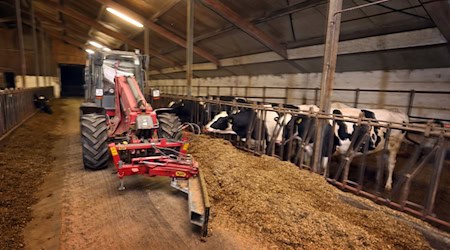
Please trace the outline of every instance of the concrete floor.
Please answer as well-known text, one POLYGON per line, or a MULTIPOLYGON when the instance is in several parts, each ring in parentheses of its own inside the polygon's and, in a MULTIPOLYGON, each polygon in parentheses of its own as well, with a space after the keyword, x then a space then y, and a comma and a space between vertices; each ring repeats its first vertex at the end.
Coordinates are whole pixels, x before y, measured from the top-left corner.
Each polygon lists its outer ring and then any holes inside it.
POLYGON ((83 169, 80 142, 78 108, 82 100, 74 99, 58 100, 54 108, 62 108, 61 116, 54 119, 57 123, 56 133, 63 135, 55 143, 51 153, 55 158, 54 165, 37 192, 39 202, 32 207, 33 220, 28 224, 24 231, 25 247, 29 249, 243 249, 265 248, 259 245, 255 239, 248 239, 222 228, 213 228, 211 237, 205 242, 201 242, 199 236, 199 230, 189 223, 186 196, 170 188, 170 178, 148 178, 140 176, 125 178, 126 191, 117 191, 119 183, 111 165, 107 170, 97 171, 88 171, 83 169))

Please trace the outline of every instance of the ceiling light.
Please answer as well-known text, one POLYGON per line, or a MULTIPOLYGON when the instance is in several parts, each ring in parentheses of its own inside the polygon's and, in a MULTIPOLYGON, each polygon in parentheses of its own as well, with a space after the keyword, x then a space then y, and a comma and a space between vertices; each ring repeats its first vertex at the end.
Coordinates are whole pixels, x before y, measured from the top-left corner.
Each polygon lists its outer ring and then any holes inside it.
POLYGON ((109 12, 119 17, 136 26, 142 28, 143 26, 143 24, 135 20, 120 12, 114 9, 108 7, 107 10, 109 12))
POLYGON ((102 51, 107 51, 107 52, 111 51, 111 49, 106 47, 101 48, 104 50, 102 51))
POLYGON ((94 51, 90 49, 86 49, 85 51, 89 54, 94 54, 94 51))
POLYGON ((89 41, 88 43, 98 48, 103 48, 104 46, 98 43, 93 41, 89 41))

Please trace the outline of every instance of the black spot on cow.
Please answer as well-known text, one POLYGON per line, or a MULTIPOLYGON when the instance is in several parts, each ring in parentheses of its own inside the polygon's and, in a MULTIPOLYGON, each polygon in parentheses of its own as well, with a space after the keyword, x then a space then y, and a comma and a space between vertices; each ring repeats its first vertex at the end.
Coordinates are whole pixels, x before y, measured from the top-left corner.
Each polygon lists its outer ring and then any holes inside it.
MULTIPOLYGON (((336 124, 338 127, 338 138, 341 140, 345 140, 349 139, 350 140, 352 136, 352 134, 349 134, 347 128, 347 126, 344 121, 338 120, 337 119, 336 124)), ((336 115, 342 115, 342 113, 340 110, 334 109, 332 113, 336 115)))
MULTIPOLYGON (((378 134, 380 127, 376 126, 373 126, 374 132, 374 133, 372 136, 372 140, 369 141, 369 150, 375 149, 379 144, 381 142, 381 138, 378 134)), ((379 123, 376 119, 374 112, 366 110, 362 109, 364 110, 361 110, 366 118, 373 119, 372 122, 377 123, 379 123)), ((372 129, 368 126, 367 125, 368 129, 372 129)))
MULTIPOLYGON (((237 113, 230 115, 230 119, 232 123, 232 129, 236 134, 242 138, 246 138, 247 133, 252 125, 253 129, 251 136, 252 139, 257 139, 258 133, 257 124, 260 124, 260 120, 257 116, 254 110, 248 108, 244 108, 237 113)), ((261 127, 263 138, 262 139, 268 140, 268 135, 267 130, 264 123, 262 129, 261 127)))
POLYGON ((225 130, 228 126, 230 118, 228 117, 220 117, 217 121, 212 124, 211 125, 210 127, 214 129, 221 130, 225 130))

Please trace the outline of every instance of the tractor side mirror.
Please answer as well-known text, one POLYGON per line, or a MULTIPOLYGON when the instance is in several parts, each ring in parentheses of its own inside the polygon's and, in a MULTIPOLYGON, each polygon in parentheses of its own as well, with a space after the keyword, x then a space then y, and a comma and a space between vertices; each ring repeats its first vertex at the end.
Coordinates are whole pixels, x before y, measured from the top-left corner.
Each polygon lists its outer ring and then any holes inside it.
POLYGON ((102 66, 103 64, 103 54, 100 52, 96 52, 94 55, 93 61, 94 59, 94 65, 97 66, 102 66))

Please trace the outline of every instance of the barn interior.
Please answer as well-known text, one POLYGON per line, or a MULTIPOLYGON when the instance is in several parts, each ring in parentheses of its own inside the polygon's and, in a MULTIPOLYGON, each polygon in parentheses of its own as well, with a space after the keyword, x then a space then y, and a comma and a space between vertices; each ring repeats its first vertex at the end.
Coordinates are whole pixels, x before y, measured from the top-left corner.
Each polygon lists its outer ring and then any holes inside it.
POLYGON ((450 249, 450 32, 450 0, 279 0, 0 0, 0 171, 0 232, 0 249, 173 248, 217 249, 279 248, 283 249, 352 248, 418 248, 450 249), (167 147, 165 135, 178 153, 175 163, 184 167, 169 178, 148 162, 150 155, 144 160, 115 160, 114 150, 126 151, 132 144, 168 165, 167 155, 151 148, 167 147), (192 178, 200 182, 202 202, 201 228, 192 225, 191 195, 195 191, 174 184, 174 180, 192 178), (175 131, 161 135, 159 128, 146 134, 133 117, 154 114, 161 128, 168 126, 175 131), (120 60, 105 67, 114 56, 134 59, 134 78, 119 78, 120 60), (95 164, 86 166, 86 138, 103 133, 106 138, 93 141, 95 164), (225 112, 230 130, 211 129, 215 115, 225 112), (243 136, 234 129, 237 114, 250 111, 243 136), (342 149, 344 140, 339 132, 344 125, 349 132, 349 149, 342 149), (394 166, 392 187, 384 189, 390 165, 394 166), (99 119, 86 125, 96 114, 106 124, 98 130, 99 119), (113 88, 106 88, 107 72, 111 72, 113 88), (300 124, 312 118, 305 132, 300 133, 300 124), (338 142, 326 141, 327 135, 334 136, 338 142), (94 126, 92 134, 85 127, 94 126))

